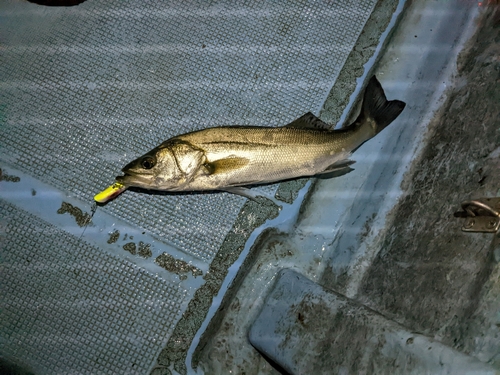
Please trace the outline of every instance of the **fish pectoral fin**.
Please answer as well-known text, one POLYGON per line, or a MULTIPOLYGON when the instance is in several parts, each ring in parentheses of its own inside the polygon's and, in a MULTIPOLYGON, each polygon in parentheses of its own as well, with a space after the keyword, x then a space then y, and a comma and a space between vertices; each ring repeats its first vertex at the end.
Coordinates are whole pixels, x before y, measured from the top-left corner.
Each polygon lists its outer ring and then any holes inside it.
POLYGON ((276 205, 280 206, 279 202, 275 199, 273 195, 261 191, 257 191, 241 186, 235 186, 231 187, 226 187, 219 190, 242 196, 249 199, 258 202, 260 201, 256 197, 262 197, 266 199, 270 200, 276 204, 276 205))
POLYGON ((231 172, 241 168, 245 166, 249 163, 249 159, 245 158, 235 157, 230 157, 228 158, 221 159, 210 162, 206 162, 203 166, 205 168, 205 172, 209 175, 217 174, 221 174, 231 172))
POLYGON ((331 127, 330 125, 324 122, 310 112, 308 112, 299 118, 284 126, 285 128, 306 129, 324 130, 329 131, 331 127))
POLYGON ((219 190, 234 194, 239 195, 252 200, 257 201, 257 197, 263 195, 256 192, 251 190, 251 189, 239 186, 234 186, 236 187, 227 187, 219 190))
POLYGON ((343 159, 334 163, 327 167, 324 171, 319 173, 320 174, 324 174, 339 171, 345 171, 346 173, 353 169, 349 168, 349 166, 355 163, 355 161, 348 159, 343 159))

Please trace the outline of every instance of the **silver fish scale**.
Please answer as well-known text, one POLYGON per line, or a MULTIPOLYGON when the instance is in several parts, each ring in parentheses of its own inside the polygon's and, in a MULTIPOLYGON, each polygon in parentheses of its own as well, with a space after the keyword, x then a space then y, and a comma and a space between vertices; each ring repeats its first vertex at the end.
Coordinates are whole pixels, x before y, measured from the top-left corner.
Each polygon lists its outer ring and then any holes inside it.
POLYGON ((209 189, 218 184, 225 186, 235 186, 253 183, 259 183, 287 179, 296 176, 311 175, 322 172, 329 166, 342 159, 347 157, 349 151, 359 144, 360 138, 357 131, 343 132, 331 132, 316 130, 285 128, 254 128, 235 127, 208 129, 175 138, 189 143, 204 150, 208 162, 234 158, 241 158, 250 162, 246 165, 229 171, 215 172, 216 176, 212 176, 196 178, 187 188, 204 189, 209 189))

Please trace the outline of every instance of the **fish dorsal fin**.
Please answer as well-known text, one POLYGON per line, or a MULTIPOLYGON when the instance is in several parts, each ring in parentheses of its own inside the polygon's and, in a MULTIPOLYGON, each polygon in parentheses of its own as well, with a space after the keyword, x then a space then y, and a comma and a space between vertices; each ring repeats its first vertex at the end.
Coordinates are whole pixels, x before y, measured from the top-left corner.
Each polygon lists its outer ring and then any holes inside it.
POLYGON ((203 165, 207 174, 212 175, 216 174, 220 174, 232 172, 245 166, 249 163, 249 159, 245 158, 237 157, 229 157, 227 158, 221 159, 210 162, 208 162, 203 165))
POLYGON ((288 124, 284 126, 285 128, 306 129, 324 130, 327 131, 331 129, 330 125, 324 122, 310 112, 308 112, 297 119, 288 124))

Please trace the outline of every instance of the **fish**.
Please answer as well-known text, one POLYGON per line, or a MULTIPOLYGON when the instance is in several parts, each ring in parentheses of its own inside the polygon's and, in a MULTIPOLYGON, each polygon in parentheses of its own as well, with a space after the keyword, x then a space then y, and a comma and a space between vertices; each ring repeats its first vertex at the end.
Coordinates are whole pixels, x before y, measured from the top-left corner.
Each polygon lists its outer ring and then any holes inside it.
POLYGON ((256 195, 246 187, 305 177, 316 176, 346 169, 355 162, 348 157, 365 142, 377 135, 398 117, 405 107, 405 103, 399 100, 388 101, 380 83, 374 75, 369 81, 364 92, 360 114, 353 123, 340 129, 330 130, 330 126, 309 112, 287 125, 281 127, 227 126, 214 127, 179 135, 167 140, 140 157, 127 164, 122 170, 124 176, 117 176, 115 184, 98 195, 101 201, 105 201, 119 194, 127 188, 134 187, 151 190, 175 192, 210 191, 226 191, 254 199, 256 195))

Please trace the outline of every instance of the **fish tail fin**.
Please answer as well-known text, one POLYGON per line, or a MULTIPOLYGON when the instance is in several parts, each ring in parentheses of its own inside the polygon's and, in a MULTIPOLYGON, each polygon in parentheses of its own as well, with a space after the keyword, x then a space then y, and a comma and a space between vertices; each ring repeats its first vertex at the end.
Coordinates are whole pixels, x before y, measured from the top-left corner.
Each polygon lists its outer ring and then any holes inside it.
POLYGON ((368 123, 373 129, 375 135, 380 132, 398 117, 405 107, 406 103, 399 100, 394 100, 388 101, 386 97, 383 89, 380 83, 375 76, 372 76, 365 90, 363 98, 362 110, 356 122, 358 124, 368 123))

